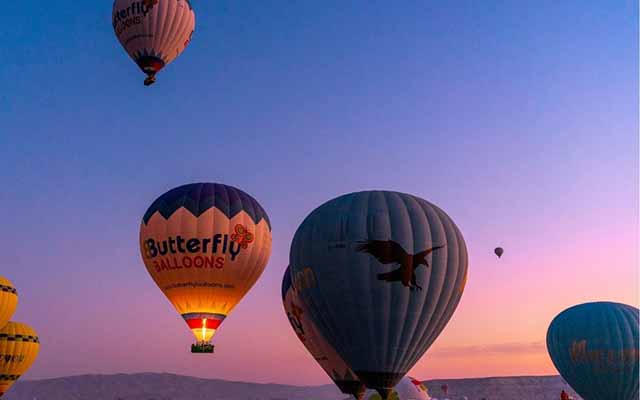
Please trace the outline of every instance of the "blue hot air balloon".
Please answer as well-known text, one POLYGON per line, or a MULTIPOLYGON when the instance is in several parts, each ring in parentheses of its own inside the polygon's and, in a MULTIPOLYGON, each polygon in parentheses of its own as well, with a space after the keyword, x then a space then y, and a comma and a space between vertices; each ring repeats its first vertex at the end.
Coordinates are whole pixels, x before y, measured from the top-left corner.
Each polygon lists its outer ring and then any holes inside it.
POLYGON ((325 203, 310 214, 295 233, 290 252, 290 270, 293 285, 316 328, 367 387, 375 389, 385 398, 411 367, 418 361, 444 328, 459 303, 467 278, 467 250, 461 233, 444 211, 423 199, 407 194, 384 191, 368 191, 345 195, 325 203))
POLYGON ((632 306, 610 302, 595 302, 574 306, 564 311, 554 318, 549 327, 547 334, 547 347, 553 363, 562 376, 577 393, 586 400, 638 400, 639 348, 639 310, 632 306))

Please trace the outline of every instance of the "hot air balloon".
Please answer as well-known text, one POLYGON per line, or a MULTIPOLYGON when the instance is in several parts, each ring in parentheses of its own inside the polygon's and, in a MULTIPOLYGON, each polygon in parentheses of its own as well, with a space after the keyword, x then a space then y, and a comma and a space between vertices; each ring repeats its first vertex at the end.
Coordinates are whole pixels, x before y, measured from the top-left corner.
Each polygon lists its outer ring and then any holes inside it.
POLYGON ((467 251, 462 235, 451 219, 438 207, 420 198, 407 194, 383 191, 368 191, 345 195, 327 202, 312 212, 296 231, 290 250, 291 279, 310 318, 321 334, 367 387, 377 390, 384 398, 433 343, 454 312, 463 292, 467 275, 467 251))
POLYGON ((0 331, 0 397, 7 392, 12 385, 29 369, 37 357, 39 350, 39 339, 34 329, 25 324, 14 322, 8 322, 0 331))
MULTIPOLYGON (((407 376, 404 376, 392 390, 389 396, 389 400, 431 400, 428 393, 428 390, 424 384, 418 380, 407 376)), ((380 394, 374 391, 370 390, 365 393, 364 400, 382 400, 380 394)))
POLYGON ((499 247, 498 247, 494 249, 494 252, 500 259, 501 257, 502 256, 504 252, 503 248, 499 247))
POLYGON ((287 268, 283 276, 282 289, 282 299, 285 312, 296 335, 312 356, 335 383, 342 393, 352 395, 355 399, 362 400, 366 387, 356 378, 354 373, 319 333, 309 318, 308 313, 299 299, 296 290, 292 285, 289 268, 287 268))
POLYGON ((627 400, 638 399, 639 389, 638 377, 639 371, 639 310, 632 306, 610 302, 595 302, 574 306, 564 311, 554 318, 549 327, 547 334, 547 348, 555 367, 574 390, 585 400, 627 400))
POLYGON ((167 192, 154 201, 144 215, 140 230, 140 245, 143 261, 152 278, 186 322, 198 342, 192 346, 192 352, 212 353, 214 348, 209 342, 222 322, 254 284, 263 272, 271 252, 271 227, 267 214, 256 200, 244 192, 233 187, 214 183, 195 183, 178 187, 167 192))
POLYGON ((17 291, 13 284, 7 279, 1 276, 0 277, 0 328, 4 327, 5 324, 9 321, 16 309, 18 302, 18 298, 17 291))
POLYGON ((157 73, 181 54, 190 42, 195 28, 195 15, 189 0, 115 0, 113 4, 112 20, 115 33, 118 39, 125 50, 147 76, 144 82, 146 86, 153 84, 157 73))

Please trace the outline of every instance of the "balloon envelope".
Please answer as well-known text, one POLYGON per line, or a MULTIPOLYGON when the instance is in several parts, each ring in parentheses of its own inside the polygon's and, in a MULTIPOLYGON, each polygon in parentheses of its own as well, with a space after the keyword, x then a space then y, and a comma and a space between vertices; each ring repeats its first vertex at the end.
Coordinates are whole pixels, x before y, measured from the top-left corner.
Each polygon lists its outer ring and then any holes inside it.
POLYGON ((364 385, 358 380, 353 372, 337 353, 320 334, 317 329, 309 318, 309 314, 300 300, 296 291, 292 284, 289 267, 287 268, 283 277, 282 288, 282 295, 283 305, 289 321, 298 338, 306 348, 311 355, 333 381, 342 393, 349 394, 360 400, 365 391, 364 385))
POLYGON ((211 183, 194 183, 172 189, 154 201, 143 217, 140 229, 140 245, 142 258, 150 275, 178 312, 184 319, 199 343, 208 343, 222 322, 254 284, 263 272, 271 252, 271 227, 267 214, 254 198, 238 189, 226 185, 211 183))
POLYGON ((467 251, 462 235, 451 219, 438 207, 412 195, 381 190, 348 194, 325 203, 310 214, 295 233, 290 254, 291 277, 300 299, 317 329, 365 385, 386 395, 421 357, 444 328, 457 306, 465 286, 467 274, 467 251))
POLYGON ((0 328, 2 328, 10 319, 13 315, 17 306, 18 302, 18 296, 17 291, 13 284, 6 278, 0 276, 0 328))
POLYGON ((494 252, 499 258, 503 255, 504 251, 503 249, 504 248, 499 247, 495 248, 494 252))
POLYGON ((112 20, 115 33, 122 46, 129 55, 149 78, 144 83, 148 85, 154 82, 154 78, 157 73, 182 53, 189 43, 195 28, 195 15, 189 0, 115 0, 113 4, 112 20))
POLYGON ((638 331, 639 313, 637 308, 623 304, 608 302, 597 302, 578 305, 564 311, 554 318, 547 331, 547 347, 553 363, 562 376, 575 391, 586 400, 629 400, 638 398, 639 350, 638 345, 639 335, 638 331))
POLYGON ((8 322, 0 331, 0 366, 0 397, 7 392, 12 385, 29 369, 37 357, 39 350, 39 339, 37 334, 34 329, 25 324, 14 322, 8 322))

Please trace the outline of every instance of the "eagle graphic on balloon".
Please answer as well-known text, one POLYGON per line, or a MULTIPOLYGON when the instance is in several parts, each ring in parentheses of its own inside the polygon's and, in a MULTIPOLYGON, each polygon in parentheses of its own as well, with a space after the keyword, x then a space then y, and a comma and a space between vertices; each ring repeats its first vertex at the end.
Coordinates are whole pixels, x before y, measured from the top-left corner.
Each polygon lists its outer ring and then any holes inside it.
POLYGON ((357 244, 356 251, 369 254, 376 258, 379 262, 386 265, 390 264, 399 265, 399 268, 387 273, 381 273, 377 275, 378 280, 389 282, 401 281, 404 286, 413 289, 423 290, 421 286, 417 284, 416 277, 416 270, 419 266, 423 265, 428 268, 429 264, 426 257, 434 251, 444 247, 444 245, 430 248, 412 255, 407 253, 401 245, 391 240, 368 240, 357 244))

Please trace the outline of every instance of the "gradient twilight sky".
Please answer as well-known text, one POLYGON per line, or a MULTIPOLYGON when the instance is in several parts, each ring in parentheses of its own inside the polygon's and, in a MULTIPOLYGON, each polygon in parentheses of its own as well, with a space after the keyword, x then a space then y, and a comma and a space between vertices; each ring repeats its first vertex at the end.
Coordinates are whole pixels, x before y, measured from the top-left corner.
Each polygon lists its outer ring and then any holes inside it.
POLYGON ((161 74, 155 87, 144 88, 142 75, 117 43, 110 24, 111 1, 24 0, 4 3, 0 18, 0 169, 0 273, 12 279, 22 295, 15 319, 32 324, 41 333, 42 353, 27 378, 57 377, 71 374, 162 371, 212 378, 302 384, 330 382, 297 340, 281 308, 280 284, 294 230, 311 209, 343 193, 367 189, 388 189, 412 193, 439 205, 453 218, 465 236, 470 255, 470 278, 459 308, 438 340, 410 373, 419 378, 541 374, 556 373, 543 345, 549 321, 567 306, 591 300, 613 300, 638 306, 638 6, 636 1, 454 2, 400 1, 193 1, 198 23, 190 48, 161 74), (193 181, 216 181, 240 187, 259 200, 273 221, 273 254, 264 274, 216 335, 214 357, 196 357, 187 352, 193 336, 149 277, 140 259, 137 240, 141 215, 156 197, 174 186, 193 181), (497 244, 507 250, 500 261, 491 253, 497 244))

